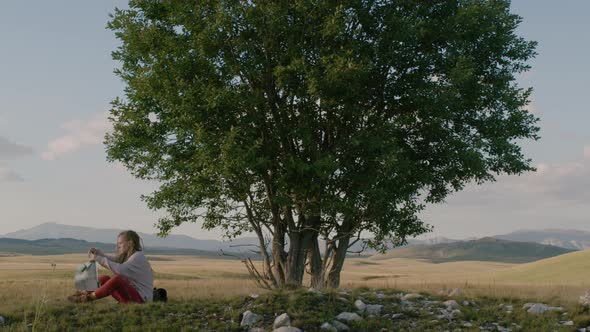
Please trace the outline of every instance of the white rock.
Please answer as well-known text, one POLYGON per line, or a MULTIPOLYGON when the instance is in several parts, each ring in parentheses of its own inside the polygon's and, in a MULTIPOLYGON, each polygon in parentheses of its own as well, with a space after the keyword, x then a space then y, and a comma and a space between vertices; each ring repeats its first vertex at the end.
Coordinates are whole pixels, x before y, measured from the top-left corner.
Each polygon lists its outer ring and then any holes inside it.
POLYGON ((590 306, 590 291, 586 291, 585 294, 579 297, 579 303, 583 305, 584 306, 590 306))
POLYGON ((453 289, 449 292, 448 296, 453 297, 460 296, 461 294, 461 290, 459 288, 455 288, 453 289))
POLYGON ((344 303, 348 303, 348 299, 347 299, 343 297, 338 297, 337 299, 342 302, 344 303))
POLYGON ((534 314, 542 314, 549 310, 549 308, 547 305, 540 303, 536 303, 529 307, 530 308, 526 311, 529 313, 534 314))
POLYGON ((0 316, 0 326, 2 326, 6 324, 6 321, 4 317, 2 316, 0 316))
POLYGON ((255 314, 248 310, 243 313, 243 317, 240 326, 244 327, 245 326, 251 326, 255 324, 261 319, 262 319, 262 316, 260 315, 255 314))
POLYGON ((402 313, 396 313, 392 315, 391 318, 393 320, 395 320, 403 317, 405 315, 402 313))
POLYGON ((386 295, 382 293, 377 293, 376 296, 377 299, 382 299, 386 298, 386 295))
POLYGON ((346 321, 348 322, 353 321, 362 320, 362 319, 358 314, 349 312, 341 312, 336 318, 337 320, 342 321, 346 321))
POLYGON ((283 326, 276 329, 274 329, 273 332, 300 332, 303 331, 298 328, 289 326, 283 326))
POLYGON ((406 301, 411 300, 417 299, 423 297, 419 294, 415 293, 410 293, 405 295, 401 298, 401 299, 406 301))
POLYGON ((259 296, 260 295, 256 293, 252 293, 248 296, 250 296, 250 298, 257 299, 259 296))
POLYGON ((369 304, 368 306, 367 304, 365 309, 368 314, 373 315, 380 315, 382 311, 384 306, 383 305, 373 304, 369 304))
POLYGON ((336 328, 337 331, 349 331, 349 327, 346 325, 336 320, 334 321, 332 321, 332 326, 336 328))
POLYGON ((469 306, 470 304, 470 302, 468 301, 464 301, 461 303, 465 306, 469 306))
POLYGON ((360 311, 364 311, 366 309, 366 305, 362 300, 358 299, 354 302, 354 306, 360 311))
POLYGON ((278 329, 279 327, 288 326, 291 324, 290 318, 287 313, 283 313, 275 318, 273 325, 273 329, 278 329))
POLYGON ((459 304, 454 300, 448 300, 443 303, 448 309, 457 309, 459 308, 459 304))
POLYGON ((506 310, 511 312, 512 311, 514 310, 513 305, 506 305, 505 308, 506 310))
POLYGON ((462 326, 468 328, 473 327, 473 324, 468 322, 464 322, 462 326))
POLYGON ((337 332, 338 330, 334 326, 327 322, 326 322, 320 326, 320 331, 337 332))
POLYGON ((497 327, 497 331, 502 332, 512 332, 512 329, 506 327, 498 326, 497 327))
POLYGON ((312 287, 308 289, 308 292, 318 295, 322 295, 324 294, 320 291, 312 287))
POLYGON ((561 322, 561 325, 564 326, 573 326, 574 324, 574 322, 570 320, 569 321, 565 321, 561 322))

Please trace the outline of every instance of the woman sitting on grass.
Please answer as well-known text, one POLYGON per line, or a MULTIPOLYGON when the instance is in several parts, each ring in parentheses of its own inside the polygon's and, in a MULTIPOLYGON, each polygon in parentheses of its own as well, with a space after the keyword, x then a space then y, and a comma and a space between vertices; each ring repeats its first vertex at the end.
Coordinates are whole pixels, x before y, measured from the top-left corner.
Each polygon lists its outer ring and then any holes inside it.
POLYGON ((68 297, 69 301, 78 303, 91 301, 112 295, 118 302, 123 303, 133 302, 140 303, 152 301, 153 293, 153 273, 150 265, 147 259, 143 253, 139 235, 135 231, 128 230, 120 233, 117 238, 117 245, 118 257, 115 259, 104 255, 99 249, 93 248, 89 249, 89 256, 91 261, 97 261, 99 264, 113 272, 114 276, 110 277, 105 275, 99 278, 100 288, 93 291, 79 291, 75 294, 68 297))

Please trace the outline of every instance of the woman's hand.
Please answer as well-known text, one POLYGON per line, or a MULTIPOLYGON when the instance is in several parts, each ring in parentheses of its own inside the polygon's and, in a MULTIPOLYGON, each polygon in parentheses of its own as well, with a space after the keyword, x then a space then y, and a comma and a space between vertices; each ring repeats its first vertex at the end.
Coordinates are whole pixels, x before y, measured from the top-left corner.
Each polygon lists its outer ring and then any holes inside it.
POLYGON ((88 256, 90 260, 91 261, 95 261, 97 256, 104 256, 104 254, 100 250, 93 247, 94 248, 90 248, 88 252, 88 256))

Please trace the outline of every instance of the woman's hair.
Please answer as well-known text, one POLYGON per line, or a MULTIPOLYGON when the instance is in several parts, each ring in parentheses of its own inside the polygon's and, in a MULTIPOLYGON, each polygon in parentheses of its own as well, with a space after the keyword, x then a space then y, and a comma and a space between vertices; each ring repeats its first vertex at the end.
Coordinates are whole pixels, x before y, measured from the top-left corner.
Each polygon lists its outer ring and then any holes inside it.
POLYGON ((131 245, 127 252, 118 253, 118 259, 119 263, 124 263, 132 255, 137 251, 141 251, 143 250, 141 242, 141 238, 139 236, 136 232, 131 230, 126 230, 128 231, 123 231, 119 233, 118 237, 123 237, 125 241, 131 241, 131 245))

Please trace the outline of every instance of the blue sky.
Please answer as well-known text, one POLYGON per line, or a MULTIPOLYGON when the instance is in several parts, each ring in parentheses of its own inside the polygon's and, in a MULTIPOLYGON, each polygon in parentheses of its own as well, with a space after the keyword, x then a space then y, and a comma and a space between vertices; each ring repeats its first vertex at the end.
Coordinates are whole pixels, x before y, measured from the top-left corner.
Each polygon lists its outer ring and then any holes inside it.
MULTIPOLYGON (((105 28, 109 13, 116 7, 126 7, 126 1, 87 1, 61 0, 51 1, 5 0, 0 2, 0 40, 2 44, 0 55, 0 235, 49 221, 82 226, 128 228, 155 233, 153 225, 158 216, 146 208, 138 196, 156 188, 155 184, 142 182, 131 177, 119 165, 106 163, 102 137, 109 128, 105 115, 113 98, 122 95, 123 83, 112 73, 117 64, 109 56, 118 44, 113 33, 105 28)), ((498 182, 478 187, 471 186, 449 198, 445 204, 429 207, 421 216, 436 228, 432 235, 462 238, 499 234, 519 229, 572 228, 590 231, 590 132, 586 129, 590 119, 588 100, 589 92, 590 25, 585 17, 590 10, 590 0, 555 1, 543 0, 513 0, 512 10, 524 18, 518 33, 539 43, 537 58, 531 62, 533 70, 519 78, 520 85, 535 87, 530 110, 541 118, 541 141, 523 143, 525 152, 540 169, 536 174, 499 178, 498 182)), ((218 238, 220 233, 201 231, 199 225, 190 224, 173 231, 201 238, 218 238)))

